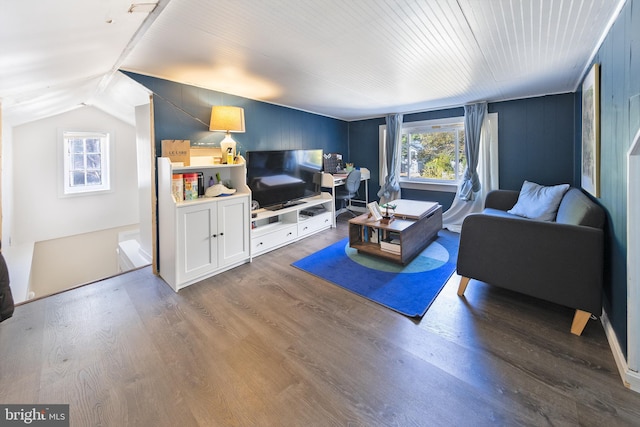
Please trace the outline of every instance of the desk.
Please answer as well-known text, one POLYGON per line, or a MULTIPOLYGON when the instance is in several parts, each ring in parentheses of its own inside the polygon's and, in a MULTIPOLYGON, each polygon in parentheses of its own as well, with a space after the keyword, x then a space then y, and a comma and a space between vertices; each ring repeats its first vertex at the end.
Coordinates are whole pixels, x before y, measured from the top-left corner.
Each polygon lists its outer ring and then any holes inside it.
MULTIPOLYGON (((335 217, 346 210, 342 209, 335 211, 335 188, 344 185, 347 177, 348 173, 335 173, 337 174, 321 173, 320 186, 323 188, 329 189, 330 193, 334 196, 334 211, 333 213, 334 223, 335 228, 335 217)), ((349 204, 349 208, 358 211, 367 212, 368 210, 367 206, 368 202, 368 184, 370 177, 370 171, 366 168, 360 168, 361 174, 361 182, 364 181, 365 192, 365 196, 364 200, 358 199, 352 199, 349 204), (364 205, 361 207, 352 205, 353 202, 364 205)))

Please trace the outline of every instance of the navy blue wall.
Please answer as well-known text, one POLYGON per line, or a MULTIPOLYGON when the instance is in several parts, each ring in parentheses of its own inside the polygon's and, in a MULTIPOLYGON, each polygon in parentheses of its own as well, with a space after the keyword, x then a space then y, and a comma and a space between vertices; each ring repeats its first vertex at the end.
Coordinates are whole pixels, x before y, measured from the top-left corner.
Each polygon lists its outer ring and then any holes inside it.
MULTIPOLYGON (((631 109, 632 99, 640 94, 640 0, 628 0, 593 61, 600 64, 600 78, 601 100, 600 104, 601 140, 601 195, 598 200, 608 212, 608 220, 605 265, 605 309, 624 353, 627 354, 627 172, 627 153, 640 123, 639 111, 631 109)), ((575 145, 580 156, 581 138, 580 116, 581 102, 581 89, 575 99, 575 109, 578 113, 576 122, 575 145)), ((576 178, 581 173, 577 169, 576 178)))
POLYGON ((555 95, 489 104, 489 112, 498 113, 499 175, 500 188, 506 189, 519 190, 524 180, 528 180, 544 185, 551 185, 565 183, 575 186, 574 123, 574 94, 555 95))
POLYGON ((365 167, 369 169, 371 173, 371 178, 369 184, 369 200, 379 200, 377 193, 380 187, 379 180, 379 126, 386 123, 383 117, 374 119, 351 122, 349 124, 349 140, 348 157, 350 162, 354 163, 354 167, 365 167))
POLYGON ((189 139, 192 146, 207 144, 218 146, 225 135, 221 132, 210 132, 208 128, 212 105, 229 105, 243 107, 245 111, 245 122, 246 132, 231 135, 237 144, 237 148, 242 154, 250 150, 261 150, 311 148, 321 148, 326 152, 347 152, 348 142, 348 126, 347 122, 288 108, 205 89, 132 73, 125 73, 153 92, 156 153, 160 156, 162 139, 189 139))

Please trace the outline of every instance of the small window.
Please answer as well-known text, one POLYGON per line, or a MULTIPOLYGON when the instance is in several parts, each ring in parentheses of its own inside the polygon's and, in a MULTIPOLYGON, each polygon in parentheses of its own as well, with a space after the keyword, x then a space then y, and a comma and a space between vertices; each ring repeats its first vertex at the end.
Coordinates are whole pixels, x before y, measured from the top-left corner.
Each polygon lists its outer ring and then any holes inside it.
MULTIPOLYGON (((464 149, 465 134, 464 125, 464 117, 454 117, 452 118, 403 123, 401 140, 400 179, 401 183, 457 185, 462 178, 466 167, 466 159, 464 149)), ((386 131, 386 126, 382 124, 380 135, 381 158, 384 159, 384 139, 386 131)))
POLYGON ((422 181, 457 182, 462 178, 466 165, 466 159, 464 151, 464 121, 440 124, 432 123, 428 122, 408 123, 403 124, 403 132, 401 141, 402 145, 401 153, 402 155, 400 175, 402 179, 422 181))
POLYGON ((110 190, 109 161, 109 134, 96 132, 64 132, 63 136, 64 148, 64 194, 75 194, 110 190))

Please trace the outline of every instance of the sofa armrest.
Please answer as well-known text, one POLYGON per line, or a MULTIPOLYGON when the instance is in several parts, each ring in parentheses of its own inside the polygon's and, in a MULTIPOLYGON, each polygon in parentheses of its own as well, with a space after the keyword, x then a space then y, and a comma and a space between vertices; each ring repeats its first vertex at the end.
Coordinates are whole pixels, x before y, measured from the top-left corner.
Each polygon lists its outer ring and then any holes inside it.
POLYGON ((478 214, 468 215, 463 224, 461 234, 457 266, 458 274, 570 307, 599 315, 602 307, 602 296, 604 237, 601 229, 581 226, 478 214))
POLYGON ((485 208, 489 208, 501 210, 506 211, 512 208, 516 203, 518 199, 519 195, 519 191, 507 190, 493 190, 487 194, 485 201, 485 208))

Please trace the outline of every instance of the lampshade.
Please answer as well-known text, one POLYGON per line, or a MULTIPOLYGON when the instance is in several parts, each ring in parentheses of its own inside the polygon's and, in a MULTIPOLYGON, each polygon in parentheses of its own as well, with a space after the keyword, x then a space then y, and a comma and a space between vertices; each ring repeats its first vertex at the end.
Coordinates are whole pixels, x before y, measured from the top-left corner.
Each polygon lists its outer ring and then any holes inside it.
POLYGON ((240 107, 230 106, 213 106, 211 112, 210 127, 210 131, 222 131, 227 133, 232 132, 236 132, 241 133, 245 132, 244 109, 240 107))

